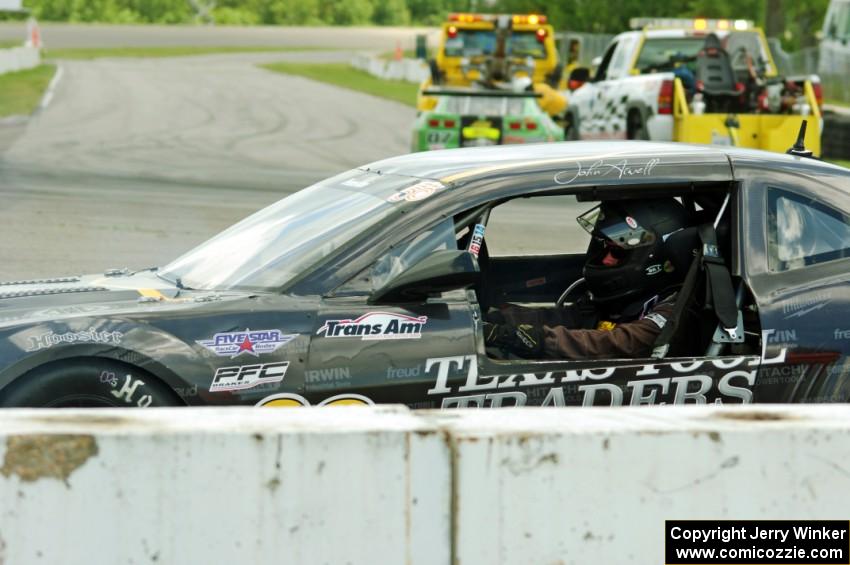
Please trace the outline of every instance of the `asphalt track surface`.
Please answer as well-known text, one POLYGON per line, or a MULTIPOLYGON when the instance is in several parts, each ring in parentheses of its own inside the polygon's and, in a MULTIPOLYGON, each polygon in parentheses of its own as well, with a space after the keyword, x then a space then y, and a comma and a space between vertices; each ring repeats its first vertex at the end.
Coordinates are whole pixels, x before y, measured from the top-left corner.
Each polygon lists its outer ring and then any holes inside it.
MULTIPOLYGON (((268 72, 256 64, 280 60, 347 61, 351 50, 258 54, 219 55, 160 59, 107 59, 60 62, 64 73, 50 105, 24 123, 0 123, 0 280, 94 272, 114 267, 140 268, 163 264, 254 211, 320 179, 367 162, 407 152, 414 110, 401 104, 301 78, 268 72)), ((561 248, 568 239, 553 241, 545 226, 564 225, 572 232, 575 215, 524 202, 493 236, 501 238, 505 249, 542 252, 561 248)))

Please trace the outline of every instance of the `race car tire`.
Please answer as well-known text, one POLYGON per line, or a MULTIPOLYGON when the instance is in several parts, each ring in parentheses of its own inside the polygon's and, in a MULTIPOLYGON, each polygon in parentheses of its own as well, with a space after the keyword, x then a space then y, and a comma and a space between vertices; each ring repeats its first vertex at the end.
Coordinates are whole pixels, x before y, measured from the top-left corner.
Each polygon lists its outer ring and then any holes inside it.
POLYGON ((105 359, 81 359, 58 361, 32 370, 11 383, 0 391, 0 407, 34 407, 57 408, 80 407, 157 407, 182 405, 178 396, 170 388, 155 377, 133 366, 105 359))

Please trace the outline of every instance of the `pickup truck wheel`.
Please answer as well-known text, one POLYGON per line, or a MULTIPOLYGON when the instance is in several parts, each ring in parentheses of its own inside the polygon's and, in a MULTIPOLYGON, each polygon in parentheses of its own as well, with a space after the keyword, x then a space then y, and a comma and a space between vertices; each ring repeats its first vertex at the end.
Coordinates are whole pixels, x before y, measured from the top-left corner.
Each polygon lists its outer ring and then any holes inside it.
POLYGON ((649 138, 646 125, 639 111, 633 110, 629 114, 627 129, 627 138, 631 140, 648 140, 649 138))
POLYGON ((0 392, 0 407, 43 407, 58 408, 81 407, 150 407, 182 405, 180 399, 170 388, 153 376, 132 366, 104 359, 81 359, 56 362, 34 369, 10 384, 0 392))

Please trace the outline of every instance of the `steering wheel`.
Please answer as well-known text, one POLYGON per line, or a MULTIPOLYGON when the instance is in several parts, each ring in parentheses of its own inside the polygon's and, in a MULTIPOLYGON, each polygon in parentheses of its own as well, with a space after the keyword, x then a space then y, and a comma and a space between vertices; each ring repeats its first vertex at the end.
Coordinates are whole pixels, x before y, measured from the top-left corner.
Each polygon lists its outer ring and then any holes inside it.
POLYGON ((576 291, 580 289, 582 294, 583 294, 585 290, 586 284, 585 278, 582 277, 573 282, 559 297, 556 302, 556 307, 562 309, 567 300, 571 295, 576 294, 576 291))

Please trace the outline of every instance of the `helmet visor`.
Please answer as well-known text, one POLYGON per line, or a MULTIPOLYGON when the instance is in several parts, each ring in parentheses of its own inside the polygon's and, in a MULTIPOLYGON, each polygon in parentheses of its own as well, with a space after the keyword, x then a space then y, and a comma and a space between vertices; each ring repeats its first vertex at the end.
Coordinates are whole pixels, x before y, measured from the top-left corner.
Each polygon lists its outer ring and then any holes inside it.
POLYGON ((653 244, 656 240, 653 232, 644 228, 631 216, 622 217, 617 214, 606 214, 599 205, 579 216, 576 220, 582 228, 593 236, 607 240, 614 245, 624 249, 633 249, 653 244))

